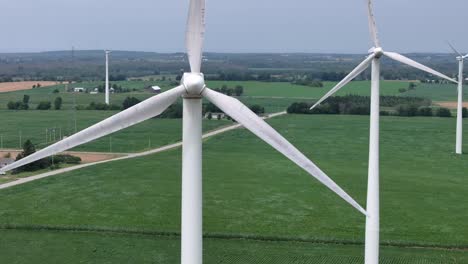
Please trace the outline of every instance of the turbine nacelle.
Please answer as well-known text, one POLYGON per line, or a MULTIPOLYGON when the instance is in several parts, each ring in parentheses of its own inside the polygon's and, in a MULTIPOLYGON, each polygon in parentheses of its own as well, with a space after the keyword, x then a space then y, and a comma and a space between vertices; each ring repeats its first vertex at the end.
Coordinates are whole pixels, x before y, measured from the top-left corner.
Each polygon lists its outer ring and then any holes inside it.
POLYGON ((376 48, 373 49, 373 53, 375 57, 375 58, 379 58, 383 56, 384 54, 384 52, 382 48, 380 47, 376 48))
POLYGON ((202 92, 205 88, 206 87, 205 83, 204 76, 202 73, 184 73, 184 74, 181 80, 181 84, 185 89, 188 95, 200 96, 202 92))

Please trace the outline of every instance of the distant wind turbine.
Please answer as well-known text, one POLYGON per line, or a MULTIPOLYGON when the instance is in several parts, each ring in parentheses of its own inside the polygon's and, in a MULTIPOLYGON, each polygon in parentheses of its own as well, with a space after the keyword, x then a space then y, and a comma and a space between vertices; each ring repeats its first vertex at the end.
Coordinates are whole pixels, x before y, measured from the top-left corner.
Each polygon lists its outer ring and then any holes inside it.
POLYGON ((463 136, 463 112, 462 114, 463 106, 463 81, 464 83, 463 75, 464 63, 464 59, 468 57, 468 54, 464 55, 463 55, 450 43, 448 43, 449 45, 452 49, 458 56, 455 58, 458 60, 459 64, 458 87, 458 94, 457 113, 457 117, 456 140, 456 154, 462 154, 463 152, 462 148, 463 136))
POLYGON ((8 171, 54 154, 66 150, 112 133, 159 115, 179 98, 183 97, 183 138, 182 161, 182 201, 181 264, 202 264, 202 98, 206 98, 242 125, 299 166, 362 213, 366 214, 365 210, 319 168, 303 154, 250 109, 235 98, 217 92, 206 87, 204 77, 201 72, 202 52, 205 28, 205 0, 191 0, 187 25, 186 44, 191 71, 190 73, 184 73, 180 86, 155 96, 71 136, 61 141, 1 169, 3 171, 8 171))
POLYGON ((112 52, 109 50, 105 50, 105 60, 106 60, 105 64, 106 70, 105 68, 106 73, 105 80, 105 102, 108 106, 110 102, 109 97, 109 54, 112 52))
POLYGON ((369 147, 368 181, 367 204, 366 232, 365 251, 365 264, 377 264, 379 259, 379 196, 379 130, 380 108, 380 58, 384 55, 392 59, 429 73, 456 83, 456 81, 447 76, 397 53, 384 51, 380 44, 375 20, 373 12, 373 7, 372 0, 367 0, 368 19, 371 38, 374 45, 369 51, 371 54, 348 75, 316 103, 310 109, 314 108, 347 84, 372 65, 371 88, 370 130, 369 147))

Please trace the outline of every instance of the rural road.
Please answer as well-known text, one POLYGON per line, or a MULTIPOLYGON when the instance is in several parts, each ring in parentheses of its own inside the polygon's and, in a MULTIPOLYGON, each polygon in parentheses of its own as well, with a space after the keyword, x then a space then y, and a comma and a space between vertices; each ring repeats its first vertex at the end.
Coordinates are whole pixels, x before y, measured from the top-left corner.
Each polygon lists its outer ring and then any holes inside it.
MULTIPOLYGON (((137 153, 128 154, 124 156, 116 158, 100 161, 69 167, 48 172, 24 178, 18 179, 14 181, 6 183, 0 185, 0 190, 19 185, 29 182, 60 174, 96 165, 115 161, 141 157, 174 149, 182 146, 182 142, 178 142, 176 143, 164 146, 151 150, 143 152, 137 153)), ((202 138, 205 139, 211 137, 242 127, 242 125, 238 124, 234 124, 229 126, 220 128, 203 134, 202 138)), ((270 114, 266 117, 264 119, 272 118, 286 114, 286 111, 270 114)))

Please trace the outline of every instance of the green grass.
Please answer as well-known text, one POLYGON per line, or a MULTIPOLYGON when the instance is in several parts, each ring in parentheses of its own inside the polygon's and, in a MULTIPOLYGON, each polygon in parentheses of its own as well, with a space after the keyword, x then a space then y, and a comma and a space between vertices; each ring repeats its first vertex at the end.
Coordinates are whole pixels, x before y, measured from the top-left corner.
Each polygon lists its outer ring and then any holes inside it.
MULTIPOLYGON (((209 235, 234 236, 283 240, 314 240, 350 243, 362 243, 364 234, 364 217, 293 164, 245 130, 235 130, 207 140, 204 145, 204 231, 209 235)), ((31 226, 43 225, 64 227, 72 226, 129 230, 180 232, 180 149, 156 155, 95 166, 0 191, 0 224, 31 226)), ((383 117, 381 127, 381 185, 382 219, 381 236, 383 243, 398 246, 412 245, 442 247, 468 247, 468 215, 466 194, 468 163, 468 155, 458 156, 453 154, 455 118, 413 118, 383 117)), ((368 117, 354 116, 311 116, 291 115, 270 120, 271 124, 296 145, 360 203, 365 205, 368 145, 368 117)), ((391 248, 384 263, 415 263, 404 259, 418 259, 416 251, 391 248)), ((228 263, 248 263, 242 256, 266 257, 255 253, 255 247, 245 246, 237 258, 222 257, 228 263)), ((423 253, 429 259, 433 256, 438 262, 420 262, 425 263, 443 263, 442 252, 423 253)), ((286 243, 278 255, 292 258, 297 255, 288 251, 292 244, 286 243)), ((362 247, 358 245, 353 258, 360 262, 362 247)), ((325 263, 354 263, 345 259, 329 261, 325 263)), ((232 249, 219 242, 215 245, 230 251, 232 249)), ((212 258, 211 253, 205 252, 205 256, 212 258)), ((38 239, 38 243, 45 243, 43 239, 38 239)), ((467 255, 459 253, 466 260, 467 255)), ((463 147, 468 150, 468 142, 463 147)))
MULTIPOLYGON (((294 98, 300 98, 319 99, 334 86, 337 82, 324 82, 324 87, 320 88, 311 87, 298 85, 294 85, 290 83, 280 82, 262 82, 250 81, 240 82, 232 81, 228 82, 222 81, 208 81, 207 84, 210 88, 219 88, 223 85, 227 85, 229 87, 233 87, 237 85, 242 85, 244 88, 244 96, 255 97, 271 97, 294 98)), ((359 95, 370 95, 370 81, 355 81, 350 83, 337 94, 338 95, 354 94, 359 95)), ((398 89, 402 88, 408 88, 408 82, 404 81, 381 81, 381 91, 382 95, 399 95, 398 89)))
MULTIPOLYGON (((56 127, 56 140, 59 140, 60 130, 63 136, 69 135, 74 133, 74 116, 73 111, 20 111, 0 110, 0 135, 3 139, 3 148, 11 148, 18 149, 20 146, 20 134, 22 143, 27 139, 31 139, 38 148, 42 148, 46 146, 46 128, 52 129, 56 127)), ((73 150, 86 151, 109 152, 136 152, 181 141, 182 125, 182 119, 151 119, 142 123, 89 143, 76 148, 73 150)), ((116 113, 115 111, 76 111, 77 125, 77 132, 100 121, 116 113)), ((221 120, 204 120, 203 129, 207 131, 232 123, 231 121, 221 120)), ((50 137, 47 142, 50 144, 50 137)))
MULTIPOLYGON (((3 93, 0 93, 0 109, 7 109, 7 103, 10 101, 21 101, 24 94, 30 95, 30 108, 35 109, 38 103, 42 101, 52 101, 59 96, 63 98, 63 104, 62 108, 66 110, 73 109, 74 104, 87 106, 92 102, 104 102, 104 93, 95 94, 66 92, 65 89, 65 85, 58 85, 56 86, 44 87, 28 90, 3 93), (56 89, 60 90, 58 94, 52 93, 56 89)), ((127 93, 121 93, 111 94, 110 99, 111 103, 120 106, 125 98, 129 96, 137 97, 141 100, 148 98, 154 95, 154 94, 147 91, 144 88, 150 85, 160 85, 163 91, 172 88, 168 82, 129 81, 124 81, 120 82, 111 82, 122 86, 123 88, 134 89, 138 90, 127 93)), ((94 88, 103 82, 90 82, 88 83, 77 83, 69 85, 72 87, 94 88)))
MULTIPOLYGON (((405 96, 409 96, 424 97, 432 99, 434 101, 453 101, 453 102, 457 101, 457 85, 453 84, 418 84, 415 90, 409 91, 403 94, 405 96)), ((464 97, 466 98, 468 95, 468 90, 464 88, 464 97)))
MULTIPOLYGON (((266 97, 271 99, 292 98, 296 98, 318 99, 337 83, 331 82, 325 82, 323 88, 316 88, 291 84, 286 82, 280 83, 276 82, 272 83, 268 82, 246 81, 207 81, 208 86, 212 88, 218 88, 225 84, 231 87, 238 85, 244 86, 244 97, 266 97)), ((42 101, 52 101, 58 96, 62 97, 63 101, 63 110, 72 109, 75 104, 87 106, 91 102, 104 102, 104 93, 94 95, 85 93, 77 93, 65 92, 65 85, 56 85, 58 86, 45 87, 28 90, 4 93, 0 93, 0 109, 6 109, 8 101, 21 101, 24 94, 30 95, 30 108, 35 109, 38 103, 42 101), (56 88, 61 92, 57 94, 52 93, 56 88)), ((121 105, 124 99, 128 96, 133 96, 143 100, 154 95, 143 89, 145 87, 149 85, 160 85, 164 91, 172 87, 168 81, 162 82, 134 81, 127 81, 123 82, 114 82, 125 88, 134 89, 138 91, 127 93, 111 94, 111 104, 121 105)), ((344 89, 337 94, 341 95, 350 94, 369 95, 370 89, 370 82, 366 81, 357 81, 351 83, 344 89)), ((384 81, 382 84, 382 94, 387 95, 398 95, 398 89, 403 88, 407 88, 408 83, 403 81, 384 81)), ((85 83, 71 84, 74 87, 94 88, 102 82, 92 82, 90 83, 85 83)))
MULTIPOLYGON (((96 263, 100 264, 111 263, 154 263, 159 264, 176 263, 180 262, 180 243, 178 237, 169 237, 103 233, 60 232, 38 231, 21 231, 1 230, 0 235, 0 253, 4 263, 18 264, 41 263, 96 263)), ((266 242, 243 240, 225 240, 204 238, 204 263, 210 264, 221 263, 233 263, 244 264, 248 263, 295 264, 315 263, 322 264, 342 263, 351 264, 363 263, 362 246, 329 245, 308 243, 274 242, 266 242)), ((447 264, 466 263, 468 259, 466 252, 460 251, 429 250, 423 249, 404 249, 388 247, 383 247, 381 254, 383 264, 412 264, 416 263, 429 264, 447 264)))

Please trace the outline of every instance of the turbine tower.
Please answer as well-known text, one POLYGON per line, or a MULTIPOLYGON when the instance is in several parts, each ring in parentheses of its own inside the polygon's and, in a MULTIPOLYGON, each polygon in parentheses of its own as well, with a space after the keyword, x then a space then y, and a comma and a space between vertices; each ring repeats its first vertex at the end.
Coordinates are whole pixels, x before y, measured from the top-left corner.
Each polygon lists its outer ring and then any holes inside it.
POLYGON ((109 101, 109 54, 112 52, 109 50, 105 50, 105 57, 106 61, 105 65, 106 69, 105 84, 105 102, 108 106, 110 102, 109 101))
POLYGON ((458 87, 458 95, 457 112, 457 116, 456 139, 456 154, 462 154, 463 152, 462 148, 463 138, 463 112, 462 114, 463 106, 463 86, 464 78, 463 80, 464 58, 468 58, 468 54, 464 55, 463 55, 449 43, 448 42, 449 45, 452 49, 458 56, 455 58, 458 60, 459 64, 458 87))
POLYGON ((191 0, 187 25, 186 40, 186 45, 191 72, 184 73, 180 86, 159 94, 102 121, 90 127, 1 169, 1 171, 8 171, 21 166, 99 138, 159 115, 179 98, 183 97, 183 138, 182 161, 182 195, 181 264, 202 264, 202 118, 202 97, 207 99, 250 131, 288 158, 362 213, 366 214, 365 210, 319 168, 303 154, 263 120, 254 113, 246 106, 236 99, 210 89, 205 84, 204 76, 201 72, 202 51, 205 28, 205 0, 191 0))
POLYGON ((366 231, 365 242, 365 264, 377 264, 379 260, 379 213, 380 209, 379 178, 379 144, 380 96, 380 60, 382 56, 386 56, 394 60, 456 83, 456 81, 447 76, 397 53, 384 51, 379 43, 378 33, 374 16, 372 0, 367 0, 367 9, 369 26, 371 38, 374 46, 369 51, 370 53, 362 63, 358 65, 355 69, 310 108, 314 108, 347 84, 355 78, 370 66, 372 67, 371 79, 370 126, 369 149, 368 178, 366 231))

